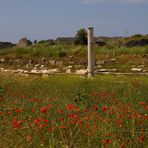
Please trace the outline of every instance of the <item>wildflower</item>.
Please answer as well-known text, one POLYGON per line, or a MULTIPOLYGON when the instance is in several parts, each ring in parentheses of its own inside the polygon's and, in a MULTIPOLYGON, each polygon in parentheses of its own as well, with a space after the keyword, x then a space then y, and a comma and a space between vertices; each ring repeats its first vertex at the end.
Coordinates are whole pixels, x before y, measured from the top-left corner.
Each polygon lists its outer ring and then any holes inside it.
POLYGON ((39 123, 40 119, 39 121, 39 118, 35 118, 37 119, 34 119, 34 123, 39 123))
POLYGON ((139 135, 139 141, 140 143, 144 142, 145 136, 141 135, 140 137, 139 135))
POLYGON ((53 126, 49 128, 48 129, 49 132, 53 132, 55 129, 53 126))
POLYGON ((45 108, 44 106, 40 108, 40 110, 42 113, 46 113, 47 111, 46 106, 45 108))
POLYGON ((117 123, 118 128, 119 127, 122 127, 122 124, 121 123, 117 123))
POLYGON ((33 113, 35 113, 35 110, 30 111, 33 113))
POLYGON ((6 113, 9 115, 12 113, 9 111, 6 113))
POLYGON ((62 114, 63 112, 63 110, 59 109, 57 109, 57 113, 62 114))
POLYGON ((77 115, 71 115, 73 114, 69 115, 70 120, 71 119, 76 118, 79 116, 77 115))
POLYGON ((70 104, 67 106, 68 110, 73 110, 74 109, 73 104, 70 104))
POLYGON ((109 109, 107 108, 109 107, 105 106, 101 109, 105 112, 109 109))
POLYGON ((138 114, 134 113, 133 115, 133 119, 134 118, 138 117, 138 114))
POLYGON ((123 143, 121 146, 121 148, 125 148, 125 144, 123 143))
POLYGON ((63 124, 58 127, 61 129, 66 129, 67 128, 66 125, 63 124))
POLYGON ((41 124, 40 127, 44 127, 48 125, 45 123, 43 124, 41 124))
POLYGON ((41 120, 44 122, 42 123, 47 123, 49 121, 46 119, 41 120))
POLYGON ((61 121, 64 121, 64 118, 62 117, 57 120, 61 121))
POLYGON ((104 142, 102 143, 107 144, 111 144, 112 142, 112 140, 107 139, 102 141, 104 142))
POLYGON ((94 109, 97 110, 98 110, 98 106, 94 106, 94 109))
POLYGON ((15 109, 16 113, 19 113, 23 111, 25 109, 21 108, 23 109, 15 109))
POLYGON ((16 128, 20 128, 21 127, 20 122, 21 121, 18 121, 15 117, 13 120, 13 126, 16 128))
POLYGON ((39 99, 34 99, 33 102, 36 103, 40 102, 39 99))
POLYGON ((142 106, 145 106, 147 104, 144 102, 140 102, 141 107, 142 106))

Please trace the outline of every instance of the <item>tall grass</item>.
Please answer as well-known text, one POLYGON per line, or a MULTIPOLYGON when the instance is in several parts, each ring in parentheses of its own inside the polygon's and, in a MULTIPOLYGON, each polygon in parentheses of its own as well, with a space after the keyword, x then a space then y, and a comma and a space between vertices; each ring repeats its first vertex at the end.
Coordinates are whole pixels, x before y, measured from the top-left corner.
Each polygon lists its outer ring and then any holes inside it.
MULTIPOLYGON (((125 97, 127 97, 131 99, 142 99, 147 98, 148 86, 148 80, 146 77, 142 76, 138 77, 134 76, 98 76, 91 80, 89 79, 82 78, 78 76, 67 76, 69 75, 61 76, 52 76, 43 78, 37 77, 21 78, 23 77, 11 77, 3 76, 2 74, 0 81, 1 87, 5 88, 10 87, 12 92, 18 91, 29 97, 35 96, 36 97, 53 97, 70 100, 84 92, 88 94, 92 91, 103 92, 116 93, 121 99, 125 97)), ((6 95, 10 94, 8 92, 6 95)))
MULTIPOLYGON (((5 49, 1 49, 0 51, 0 55, 3 56, 7 56, 17 58, 21 58, 26 56, 29 57, 46 57, 55 58, 59 58, 61 57, 60 55, 68 56, 70 55, 74 55, 81 56, 83 57, 87 55, 87 47, 85 46, 64 45, 50 45, 38 44, 40 45, 31 46, 24 48, 19 48, 5 49)), ((138 47, 126 48, 128 47, 119 47, 113 44, 109 44, 103 47, 97 47, 96 45, 94 51, 95 49, 96 54, 110 54, 114 53, 123 54, 148 54, 148 46, 138 47)))

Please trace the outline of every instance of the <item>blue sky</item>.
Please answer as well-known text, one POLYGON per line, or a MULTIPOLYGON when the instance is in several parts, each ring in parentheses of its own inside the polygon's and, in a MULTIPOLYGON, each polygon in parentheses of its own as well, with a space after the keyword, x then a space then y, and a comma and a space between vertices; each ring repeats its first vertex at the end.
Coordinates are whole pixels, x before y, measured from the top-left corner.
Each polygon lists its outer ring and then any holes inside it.
POLYGON ((148 0, 0 0, 0 41, 6 41, 17 42, 20 38, 25 36, 33 41, 34 40, 39 40, 44 39, 55 38, 59 36, 75 36, 77 30, 82 27, 86 28, 92 25, 95 29, 95 35, 98 36, 102 35, 105 36, 122 36, 128 33, 128 35, 139 33, 144 34, 148 34, 148 0))

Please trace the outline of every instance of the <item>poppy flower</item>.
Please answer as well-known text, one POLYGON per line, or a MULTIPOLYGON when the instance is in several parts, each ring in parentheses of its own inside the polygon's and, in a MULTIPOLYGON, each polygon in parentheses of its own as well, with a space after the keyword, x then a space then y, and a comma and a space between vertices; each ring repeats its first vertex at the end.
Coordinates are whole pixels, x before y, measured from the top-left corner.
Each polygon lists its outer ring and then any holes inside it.
POLYGON ((47 123, 49 121, 47 119, 43 119, 43 123, 47 123))
POLYGON ((20 128, 21 127, 20 123, 21 122, 16 119, 13 119, 13 126, 16 128, 20 128))
POLYGON ((102 143, 107 144, 111 144, 112 142, 112 140, 107 139, 102 141, 104 142, 102 143))
POLYGON ((34 119, 34 123, 38 123, 40 121, 39 118, 35 118, 37 119, 34 119))
POLYGON ((109 109, 107 108, 109 107, 105 106, 101 109, 105 112, 109 109))
POLYGON ((142 106, 145 106, 147 104, 144 102, 140 102, 141 107, 142 106))
POLYGON ((44 106, 40 108, 40 110, 42 113, 46 113, 47 111, 46 106, 45 108, 44 106))
POLYGON ((97 110, 98 110, 98 106, 94 106, 94 109, 97 110))

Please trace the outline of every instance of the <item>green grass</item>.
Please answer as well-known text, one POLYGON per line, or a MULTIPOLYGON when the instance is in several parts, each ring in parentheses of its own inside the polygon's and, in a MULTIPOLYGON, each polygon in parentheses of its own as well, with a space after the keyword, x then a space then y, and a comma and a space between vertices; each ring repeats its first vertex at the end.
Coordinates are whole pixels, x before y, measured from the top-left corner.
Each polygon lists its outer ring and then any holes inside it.
MULTIPOLYGON (((50 45, 42 44, 38 44, 34 46, 29 46, 25 48, 19 48, 5 49, 1 49, 0 51, 0 55, 3 57, 19 58, 23 58, 27 57, 31 58, 32 57, 42 57, 57 58, 61 58, 60 56, 64 51, 64 58, 65 56, 67 57, 70 55, 75 55, 79 57, 85 57, 87 54, 87 47, 85 46, 64 45, 50 45)), ((103 47, 95 47, 95 50, 96 54, 115 54, 113 53, 122 54, 148 54, 148 46, 138 47, 127 48, 125 47, 117 47, 119 46, 112 44, 110 44, 103 47)))
POLYGON ((99 92, 106 92, 113 93, 118 92, 118 96, 121 98, 128 94, 129 98, 134 98, 138 99, 142 98, 142 99, 147 97, 147 95, 146 91, 148 91, 148 80, 146 77, 142 76, 136 77, 138 76, 111 76, 113 75, 105 76, 98 76, 91 80, 82 78, 78 76, 67 76, 69 75, 61 76, 51 76, 46 78, 34 77, 25 78, 19 77, 15 77, 9 78, 9 75, 8 77, 3 75, 0 80, 1 87, 4 87, 13 86, 11 91, 18 91, 22 93, 25 91, 24 93, 31 96, 38 95, 38 92, 40 92, 42 97, 47 97, 49 94, 49 97, 67 98, 71 98, 71 99, 79 93, 79 92, 84 91, 89 94, 92 90, 99 92), (35 94, 31 94, 34 93, 35 91, 35 94), (41 92, 39 91, 42 90, 41 92), (30 93, 28 92, 31 91, 30 93))
POLYGON ((59 147, 68 148, 77 147, 81 148, 102 147, 116 148, 123 146, 132 148, 135 147, 141 147, 146 148, 148 144, 146 140, 148 138, 147 129, 147 118, 148 78, 143 76, 137 77, 139 76, 98 76, 92 79, 87 79, 82 77, 69 75, 42 77, 24 77, 9 75, 0 75, 0 147, 59 147))

